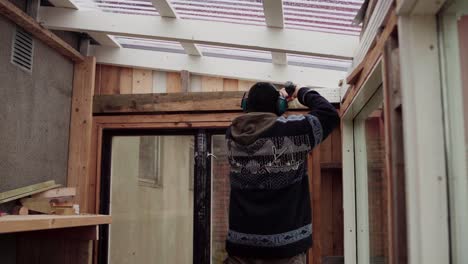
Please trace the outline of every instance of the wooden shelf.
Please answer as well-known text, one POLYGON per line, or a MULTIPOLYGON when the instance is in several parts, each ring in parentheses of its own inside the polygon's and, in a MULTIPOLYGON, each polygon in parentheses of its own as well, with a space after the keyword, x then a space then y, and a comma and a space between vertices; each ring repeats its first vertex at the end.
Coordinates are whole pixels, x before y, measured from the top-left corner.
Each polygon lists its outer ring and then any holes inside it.
POLYGON ((34 215, 9 215, 0 217, 0 233, 6 233, 53 229, 96 225, 105 224, 111 224, 111 216, 105 215, 34 215))

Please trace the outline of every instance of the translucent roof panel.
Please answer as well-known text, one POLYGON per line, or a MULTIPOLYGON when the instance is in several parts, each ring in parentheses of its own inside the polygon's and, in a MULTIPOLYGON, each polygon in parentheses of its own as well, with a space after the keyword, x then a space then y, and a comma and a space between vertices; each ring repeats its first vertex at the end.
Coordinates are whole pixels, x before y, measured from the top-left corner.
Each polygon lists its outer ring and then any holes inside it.
MULTIPOLYGON (((283 7, 285 23, 286 28, 316 31, 352 35, 359 35, 360 31, 360 26, 351 25, 353 20, 360 8, 364 0, 283 0, 283 7)), ((252 25, 265 26, 265 19, 263 9, 262 0, 170 0, 171 4, 182 19, 191 19, 223 22, 252 25)), ((159 14, 152 4, 151 0, 73 0, 79 7, 85 9, 95 9, 109 12, 129 14, 158 16, 159 14)))
MULTIPOLYGON (((272 57, 270 52, 245 49, 235 48, 231 48, 209 45, 197 45, 202 52, 203 56, 249 61, 254 61, 268 63, 272 63, 272 57)), ((128 48, 167 52, 185 54, 185 51, 179 42, 155 40, 114 36, 114 37, 123 47, 128 48)), ((346 71, 352 62, 348 60, 333 59, 299 55, 288 54, 288 64, 303 67, 320 68, 341 71, 346 71)))

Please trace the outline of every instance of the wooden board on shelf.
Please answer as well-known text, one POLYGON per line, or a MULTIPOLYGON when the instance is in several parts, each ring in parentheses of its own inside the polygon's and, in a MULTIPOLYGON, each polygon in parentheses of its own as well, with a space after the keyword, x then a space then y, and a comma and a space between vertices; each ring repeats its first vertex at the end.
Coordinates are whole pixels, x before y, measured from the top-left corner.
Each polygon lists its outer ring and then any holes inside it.
POLYGON ((60 184, 55 184, 55 181, 49 181, 42 183, 29 186, 28 186, 5 192, 1 194, 4 198, 0 200, 0 203, 2 203, 19 199, 25 197, 52 189, 57 188, 61 186, 60 184))
POLYGON ((43 230, 61 228, 107 224, 111 224, 111 216, 105 215, 69 215, 65 216, 51 215, 9 215, 0 217, 0 234, 5 233, 21 232, 26 231, 43 230))

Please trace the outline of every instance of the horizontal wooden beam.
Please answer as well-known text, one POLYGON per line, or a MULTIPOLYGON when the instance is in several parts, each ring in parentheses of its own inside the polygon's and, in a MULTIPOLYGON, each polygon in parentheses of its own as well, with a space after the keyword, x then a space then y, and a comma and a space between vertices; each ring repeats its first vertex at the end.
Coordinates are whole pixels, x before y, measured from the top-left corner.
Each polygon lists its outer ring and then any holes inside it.
POLYGON ((50 31, 44 28, 32 18, 12 3, 7 0, 0 0, 0 14, 11 20, 14 23, 21 27, 26 31, 31 33, 35 37, 54 49, 61 54, 66 57, 71 59, 72 61, 79 62, 83 61, 84 57, 80 53, 59 37, 50 31))
POLYGON ((93 31, 122 36, 173 41, 231 47, 278 52, 344 59, 350 59, 353 55, 355 48, 358 44, 358 37, 338 34, 318 32, 306 32, 302 30, 272 28, 219 22, 176 19, 168 19, 163 17, 134 15, 100 12, 87 10, 73 10, 62 8, 40 7, 40 19, 42 24, 51 29, 84 32, 93 31))
POLYGON ((110 49, 103 47, 94 47, 94 55, 98 63, 103 64, 119 66, 142 68, 165 71, 178 71, 187 70, 193 74, 256 81, 267 81, 275 83, 284 83, 289 80, 294 82, 313 87, 338 88, 338 84, 340 80, 345 78, 345 72, 326 69, 309 68, 290 65, 274 65, 269 63, 220 58, 204 56, 200 57, 182 54, 126 48, 116 49, 110 49))
MULTIPOLYGON (((111 95, 98 95, 94 96, 93 105, 93 114, 123 113, 176 112, 204 112, 227 111, 241 111, 241 102, 244 92, 236 92, 199 92, 181 93, 159 94, 133 94, 111 95)), ((291 105, 291 109, 305 109, 301 105, 291 105)))

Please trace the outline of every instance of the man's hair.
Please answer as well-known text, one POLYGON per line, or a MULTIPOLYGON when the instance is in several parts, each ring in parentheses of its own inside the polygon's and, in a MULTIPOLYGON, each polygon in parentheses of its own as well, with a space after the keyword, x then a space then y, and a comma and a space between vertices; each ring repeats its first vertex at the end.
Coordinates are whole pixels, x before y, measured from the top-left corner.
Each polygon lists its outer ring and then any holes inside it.
POLYGON ((277 112, 276 107, 277 101, 280 95, 280 94, 276 88, 272 83, 264 82, 258 82, 251 87, 248 93, 247 104, 247 112, 268 112, 275 113, 277 112))

